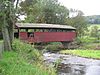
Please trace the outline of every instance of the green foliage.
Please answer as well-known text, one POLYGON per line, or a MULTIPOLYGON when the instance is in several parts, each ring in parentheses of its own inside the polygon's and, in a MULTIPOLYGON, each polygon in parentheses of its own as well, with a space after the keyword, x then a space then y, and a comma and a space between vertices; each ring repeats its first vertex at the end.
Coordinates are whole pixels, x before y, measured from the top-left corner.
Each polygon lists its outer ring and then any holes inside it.
POLYGON ((99 24, 88 24, 88 31, 85 32, 85 36, 83 36, 79 39, 82 40, 85 44, 85 42, 88 43, 99 43, 100 41, 99 42, 100 36, 100 30, 99 32, 100 28, 99 24))
POLYGON ((90 36, 95 37, 97 37, 98 30, 98 26, 93 26, 91 29, 90 36))
POLYGON ((100 43, 86 43, 84 44, 78 48, 81 49, 85 49, 86 50, 87 49, 92 50, 90 49, 95 50, 100 50, 100 46, 99 48, 100 44, 100 43))
POLYGON ((0 60, 0 75, 56 75, 54 71, 54 69, 48 67, 48 68, 44 65, 38 62, 39 63, 35 63, 31 64, 18 53, 14 52, 10 51, 12 52, 4 52, 3 55, 3 59, 0 60))
POLYGON ((93 37, 85 36, 82 37, 77 39, 80 40, 81 43, 95 43, 97 39, 93 37))
MULTIPOLYGON (((0 0, 0 26, 2 30, 2 34, 3 34, 3 40, 4 40, 4 48, 5 50, 12 50, 11 45, 12 44, 12 41, 14 36, 13 34, 13 29, 14 29, 15 21, 16 21, 16 15, 15 15, 15 7, 14 7, 14 4, 16 3, 15 1, 17 1, 18 2, 19 0, 0 0), (15 3, 14 2, 15 2, 15 3)), ((16 5, 16 6, 18 6, 16 5)), ((17 9, 16 9, 17 10, 17 9)))
POLYGON ((45 48, 46 50, 53 51, 58 51, 62 48, 62 44, 59 42, 52 42, 54 43, 49 43, 45 48))
POLYGON ((77 44, 79 44, 78 50, 79 49, 95 49, 93 50, 97 49, 97 50, 100 49, 100 48, 98 48, 98 46, 100 42, 97 38, 88 36, 81 36, 83 37, 78 37, 76 40, 77 44))
POLYGON ((95 37, 99 40, 100 36, 100 34, 99 27, 97 26, 92 26, 90 32, 90 36, 95 37))
POLYGON ((13 22, 15 18, 15 9, 14 9, 14 5, 12 1, 9 1, 9 0, 4 0, 4 1, 1 1, 1 3, 0 3, 0 17, 1 17, 2 21, 0 20, 0 24, 2 25, 2 24, 4 25, 3 22, 4 22, 4 16, 6 19, 5 19, 5 24, 7 24, 9 26, 11 22, 13 22), (13 20, 13 21, 12 21, 13 20))
POLYGON ((58 45, 47 45, 45 49, 51 51, 57 51, 61 49, 62 48, 58 45))
POLYGON ((57 69, 59 65, 60 65, 62 60, 61 59, 57 59, 54 63, 56 69, 57 69))
POLYGON ((69 12, 67 8, 59 4, 58 0, 31 0, 31 4, 30 1, 28 4, 27 0, 24 1, 20 3, 21 9, 20 8, 21 12, 20 13, 24 12, 25 15, 26 13, 27 19, 26 17, 25 22, 31 22, 34 23, 32 22, 37 23, 46 23, 61 24, 65 24, 65 20, 67 16, 68 17, 69 12))
POLYGON ((12 43, 13 50, 14 50, 22 54, 24 58, 24 56, 26 56, 25 59, 34 59, 36 61, 42 60, 42 56, 40 52, 37 50, 33 48, 35 47, 32 47, 32 45, 24 43, 18 40, 14 40, 13 45, 12 43))
POLYGON ((3 55, 1 60, 0 61, 0 75, 56 75, 55 69, 51 68, 53 67, 48 66, 45 64, 44 64, 43 60, 42 55, 38 50, 34 49, 31 45, 23 43, 18 40, 14 40, 13 44, 12 44, 14 51, 9 51, 3 52, 2 56, 3 55))
POLYGON ((61 52, 61 53, 68 54, 76 55, 84 57, 95 58, 100 59, 100 50, 64 50, 62 51, 61 52))
POLYGON ((76 15, 72 15, 72 17, 67 19, 66 23, 69 25, 71 25, 76 28, 77 32, 77 35, 80 37, 84 35, 86 30, 87 30, 87 20, 86 22, 84 15, 83 17, 83 12, 78 10, 71 10, 70 13, 74 14, 78 14, 76 15))

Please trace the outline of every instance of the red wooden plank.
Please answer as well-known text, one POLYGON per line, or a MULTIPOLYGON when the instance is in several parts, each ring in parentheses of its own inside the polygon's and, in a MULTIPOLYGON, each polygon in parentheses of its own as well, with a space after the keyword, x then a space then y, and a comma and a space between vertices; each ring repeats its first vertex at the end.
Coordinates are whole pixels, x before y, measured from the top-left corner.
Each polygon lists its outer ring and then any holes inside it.
POLYGON ((66 41, 73 41, 75 39, 76 35, 76 33, 74 32, 35 32, 34 34, 35 38, 34 36, 36 42, 53 42, 66 41))
POLYGON ((20 32, 19 35, 19 39, 22 40, 27 40, 28 36, 27 37, 27 32, 20 32))
POLYGON ((76 36, 76 32, 36 32, 32 33, 34 34, 34 37, 28 37, 27 32, 21 32, 19 33, 20 39, 21 40, 25 40, 32 43, 33 42, 56 42, 69 41, 73 41, 74 40, 76 36))

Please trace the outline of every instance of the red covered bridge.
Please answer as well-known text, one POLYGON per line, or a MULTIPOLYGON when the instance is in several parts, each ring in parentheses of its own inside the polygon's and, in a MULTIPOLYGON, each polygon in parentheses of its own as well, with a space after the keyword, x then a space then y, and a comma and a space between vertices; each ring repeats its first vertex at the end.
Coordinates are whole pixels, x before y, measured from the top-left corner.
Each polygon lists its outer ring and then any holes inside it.
MULTIPOLYGON (((19 37, 19 39, 24 41, 27 42, 32 43, 36 42, 34 43, 49 42, 59 42, 66 43, 71 42, 75 39, 76 35, 76 29, 74 27, 65 25, 50 24, 37 24, 33 23, 35 24, 31 23, 16 23, 16 31, 18 31, 17 37, 18 35, 19 37)), ((16 37, 16 32, 15 35, 16 37)))

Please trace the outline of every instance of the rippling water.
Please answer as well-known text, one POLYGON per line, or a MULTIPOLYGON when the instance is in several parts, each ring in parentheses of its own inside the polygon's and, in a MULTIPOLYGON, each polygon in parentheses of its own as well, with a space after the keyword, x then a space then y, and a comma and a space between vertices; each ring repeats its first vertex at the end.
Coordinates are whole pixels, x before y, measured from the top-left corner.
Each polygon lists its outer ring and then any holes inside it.
POLYGON ((47 64, 51 64, 54 65, 52 64, 58 60, 62 61, 61 62, 61 64, 59 64, 58 69, 57 68, 58 72, 58 75, 100 75, 100 60, 97 60, 85 58, 75 56, 69 55, 59 54, 55 53, 57 54, 53 53, 44 53, 44 60, 45 60, 47 64))

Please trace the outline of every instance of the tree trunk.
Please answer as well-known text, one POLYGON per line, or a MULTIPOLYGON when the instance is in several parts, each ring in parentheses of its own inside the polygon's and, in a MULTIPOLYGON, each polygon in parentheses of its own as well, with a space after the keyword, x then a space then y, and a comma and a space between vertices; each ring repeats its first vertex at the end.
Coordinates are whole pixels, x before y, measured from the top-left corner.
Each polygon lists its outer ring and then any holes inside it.
POLYGON ((8 28, 9 35, 10 43, 11 45, 14 39, 14 27, 13 23, 10 23, 9 27, 8 28))
POLYGON ((6 16, 5 14, 3 18, 2 31, 4 43, 4 50, 11 50, 11 46, 9 34, 8 28, 8 24, 6 20, 6 16))
POLYGON ((8 30, 6 26, 2 26, 2 31, 4 43, 4 50, 11 50, 11 44, 9 38, 10 40, 8 30))

